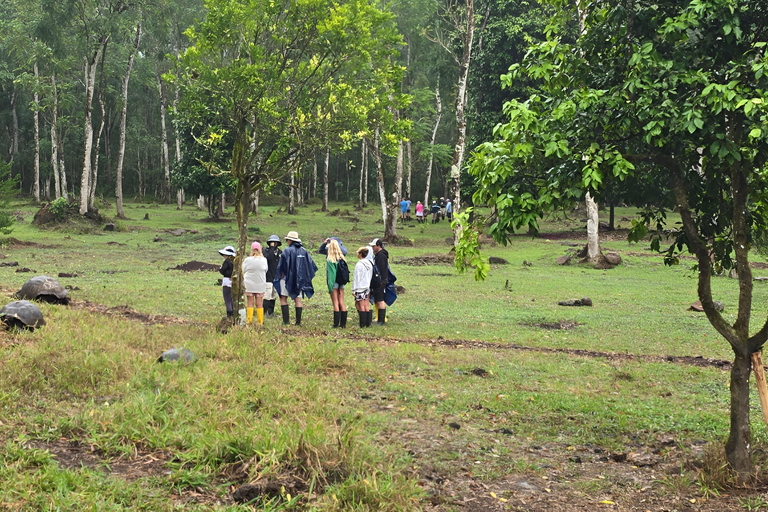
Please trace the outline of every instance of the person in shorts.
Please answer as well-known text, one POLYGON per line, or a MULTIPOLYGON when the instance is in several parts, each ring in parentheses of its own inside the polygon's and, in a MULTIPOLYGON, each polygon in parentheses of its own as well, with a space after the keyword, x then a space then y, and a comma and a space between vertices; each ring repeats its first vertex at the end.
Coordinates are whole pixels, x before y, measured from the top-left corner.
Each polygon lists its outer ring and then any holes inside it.
POLYGON ((264 305, 264 312, 266 316, 274 316, 275 302, 280 299, 276 288, 273 283, 280 257, 282 251, 278 248, 282 243, 278 236, 273 234, 268 239, 268 246, 263 251, 264 256, 267 260, 268 266, 266 277, 266 288, 263 301, 264 305))
POLYGON ((452 222, 452 211, 453 207, 452 203, 450 199, 446 199, 446 202, 445 213, 450 223, 451 220, 452 222))
POLYGON ((381 326, 385 325, 386 319, 386 304, 384 300, 386 285, 387 287, 389 274, 388 253, 384 247, 383 241, 376 237, 372 242, 368 244, 372 249, 374 253, 374 264, 377 268, 379 273, 381 282, 379 287, 371 290, 377 313, 377 324, 381 326))
POLYGON ((440 219, 440 216, 441 210, 436 200, 433 200, 430 210, 430 212, 432 216, 432 224, 438 223, 440 219))
POLYGON ((415 208, 416 212, 417 222, 419 223, 423 223, 424 219, 424 205, 420 202, 422 201, 417 201, 417 204, 415 208))
POLYGON ((405 198, 401 200, 400 205, 401 215, 401 219, 402 221, 406 221, 408 208, 408 202, 405 198))
POLYGON ((333 328, 345 328, 347 319, 347 311, 344 299, 344 285, 337 282, 337 272, 339 264, 342 260, 346 263, 345 257, 341 249, 338 238, 327 238, 324 244, 327 253, 326 268, 326 278, 328 290, 332 301, 334 315, 333 328))
POLYGON ((357 252, 358 261, 355 265, 353 275, 352 290, 359 319, 359 327, 369 327, 372 323, 372 314, 369 301, 370 289, 369 287, 373 273, 373 264, 367 257, 371 251, 369 247, 360 247, 357 252))

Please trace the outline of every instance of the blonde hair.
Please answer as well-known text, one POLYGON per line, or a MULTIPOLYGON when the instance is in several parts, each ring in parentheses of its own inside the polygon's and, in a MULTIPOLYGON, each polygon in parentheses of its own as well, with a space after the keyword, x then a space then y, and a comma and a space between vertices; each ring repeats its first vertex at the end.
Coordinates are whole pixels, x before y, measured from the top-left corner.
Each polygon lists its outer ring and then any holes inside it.
POLYGON ((362 247, 361 247, 357 250, 357 254, 361 256, 361 259, 367 257, 369 252, 369 248, 364 246, 362 247))
POLYGON ((263 257, 262 251, 259 249, 255 249, 255 248, 251 250, 250 255, 250 256, 254 257, 263 257))
POLYGON ((335 263, 341 260, 347 261, 346 260, 341 249, 337 240, 332 239, 328 245, 328 260, 333 263, 335 263))

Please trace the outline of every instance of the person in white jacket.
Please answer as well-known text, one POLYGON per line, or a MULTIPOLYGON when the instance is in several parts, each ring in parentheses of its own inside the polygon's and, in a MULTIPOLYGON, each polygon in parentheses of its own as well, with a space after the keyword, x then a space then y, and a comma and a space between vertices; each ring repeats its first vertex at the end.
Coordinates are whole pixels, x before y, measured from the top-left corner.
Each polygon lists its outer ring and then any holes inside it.
POLYGON ((253 320, 254 304, 255 303, 258 323, 263 324, 264 313, 263 306, 263 298, 266 291, 266 275, 268 268, 268 263, 261 250, 261 246, 259 242, 254 242, 251 247, 251 252, 249 257, 245 258, 242 264, 244 287, 247 300, 247 323, 251 324, 253 320))
POLYGON ((370 284, 373 273, 373 262, 367 257, 370 251, 370 247, 360 247, 357 252, 358 260, 354 267, 352 289, 355 301, 355 306, 358 312, 360 327, 369 327, 372 323, 372 313, 370 310, 369 296, 370 292, 370 284))

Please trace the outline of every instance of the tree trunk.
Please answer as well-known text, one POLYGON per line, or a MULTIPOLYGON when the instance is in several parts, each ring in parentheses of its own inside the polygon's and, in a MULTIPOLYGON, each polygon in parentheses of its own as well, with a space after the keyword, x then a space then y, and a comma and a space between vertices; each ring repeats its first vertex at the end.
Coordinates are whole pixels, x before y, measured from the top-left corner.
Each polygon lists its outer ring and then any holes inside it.
POLYGON ((595 263, 599 263, 602 257, 602 255, 599 244, 599 223, 598 208, 596 203, 589 192, 587 192, 585 198, 586 202, 587 220, 587 257, 590 262, 595 263))
MULTIPOLYGON (((52 89, 52 115, 50 137, 51 135, 51 164, 54 177, 54 184, 55 198, 57 199, 62 196, 62 190, 59 171, 58 158, 58 140, 57 129, 58 111, 58 97, 55 77, 55 73, 52 73, 51 79, 52 89)), ((66 195, 66 190, 64 190, 64 194, 66 195)))
POLYGON ((137 21, 136 36, 134 40, 134 46, 129 56, 128 63, 122 82, 122 98, 123 102, 121 111, 118 156, 116 176, 116 216, 121 219, 125 219, 123 204, 123 192, 122 188, 123 182, 123 167, 125 151, 126 139, 127 104, 128 94, 128 87, 131 71, 138 48, 140 42, 142 27, 141 21, 137 21))
POLYGON ((394 241, 397 237, 396 229, 398 218, 398 209, 402 196, 403 168, 403 143, 401 140, 398 145, 398 153, 396 163, 395 189, 392 194, 391 200, 387 207, 388 211, 384 239, 388 241, 394 241))
POLYGON ((17 103, 18 93, 14 84, 12 96, 11 97, 12 125, 13 130, 11 143, 9 149, 9 155, 12 162, 15 162, 17 156, 19 151, 19 124, 17 108, 17 103))
POLYGON ((456 141, 450 173, 452 207, 454 214, 461 210, 460 195, 460 176, 466 144, 466 124, 465 111, 467 104, 467 83, 475 28, 474 7, 473 0, 466 0, 466 26, 464 31, 461 35, 462 43, 462 55, 460 64, 460 71, 455 104, 457 130, 456 141))
POLYGON ((225 213, 226 203, 226 193, 222 192, 220 196, 220 201, 218 207, 218 215, 219 217, 223 217, 225 213))
POLYGON ((612 201, 609 206, 609 230, 613 231, 614 229, 615 231, 615 206, 612 201))
POLYGON ((35 202, 38 204, 40 203, 40 154, 39 119, 39 97, 37 80, 39 77, 37 62, 36 61, 33 65, 35 79, 34 106, 34 141, 35 145, 34 162, 34 171, 33 194, 35 202))
POLYGON ((367 139, 365 139, 365 149, 366 153, 364 171, 364 182, 363 186, 364 190, 363 195, 363 207, 367 207, 368 203, 368 187, 369 165, 370 160, 368 154, 369 153, 367 139))
POLYGON ((362 151, 360 168, 359 191, 358 204, 361 208, 363 205, 363 179, 365 172, 365 162, 367 157, 366 144, 366 140, 364 136, 361 140, 361 153, 362 151))
POLYGON ((251 204, 251 210, 255 216, 259 216, 259 208, 260 190, 256 190, 256 191, 252 193, 251 204))
POLYGON ((429 200, 430 194, 431 178, 433 166, 433 155, 436 136, 442 115, 442 105, 439 87, 439 75, 438 77, 435 91, 436 105, 436 118, 430 142, 430 155, 428 163, 424 201, 423 206, 425 210, 428 210, 430 204, 429 200))
POLYGON ((411 187, 412 169, 412 143, 410 139, 406 142, 407 156, 407 169, 406 188, 406 192, 405 197, 410 200, 412 195, 411 187))
POLYGON ((328 211, 328 207, 329 175, 329 169, 330 149, 326 147, 326 151, 324 165, 323 191, 323 203, 321 211, 326 212, 328 211))
POLYGON ((751 439, 750 426, 749 381, 751 366, 750 357, 743 357, 737 353, 731 369, 730 382, 730 431, 728 439, 725 445, 726 456, 730 466, 739 476, 739 481, 746 482, 750 481, 752 466, 749 448, 751 439))
POLYGON ((205 207, 205 198, 203 195, 199 195, 197 201, 197 206, 198 210, 203 210, 205 207))
POLYGON ((292 215, 295 214, 295 168, 292 164, 290 171, 290 184, 289 195, 288 214, 292 215))
POLYGON ((311 187, 311 197, 316 199, 317 195, 317 183, 318 175, 316 149, 313 149, 313 179, 311 187))
MULTIPOLYGON (((67 201, 68 199, 67 181, 66 176, 65 161, 63 157, 59 161, 59 168, 61 175, 62 198, 63 196, 67 201)), ((61 146, 61 143, 58 145, 61 146)), ((74 190, 74 184, 73 187, 74 190)), ((63 154, 63 149, 62 152, 63 154)))
POLYGON ((379 148, 379 129, 377 128, 374 135, 374 141, 373 154, 377 169, 377 181, 382 211, 382 218, 386 231, 388 224, 388 212, 383 170, 381 154, 379 148))
POLYGON ((83 215, 88 212, 88 204, 90 187, 91 163, 93 140, 92 111, 92 105, 95 83, 97 65, 108 41, 108 37, 104 36, 101 40, 98 48, 91 59, 85 58, 84 75, 86 90, 85 119, 84 128, 84 136, 85 142, 83 164, 83 168, 81 176, 80 195, 80 214, 83 215))
POLYGON ((96 188, 98 177, 99 161, 101 140, 105 125, 106 119, 106 112, 103 99, 104 83, 104 63, 106 54, 105 50, 101 60, 99 99, 98 98, 101 113, 100 126, 96 139, 95 154, 92 167, 92 178, 90 182, 89 199, 89 207, 94 209, 96 188))
POLYGON ((341 160, 337 154, 336 161, 336 165, 334 185, 335 197, 335 201, 338 202, 339 200, 339 194, 340 174, 340 164, 341 160))
POLYGON ((156 71, 156 77, 160 100, 161 141, 162 149, 163 164, 165 176, 164 188, 163 192, 165 204, 170 204, 171 198, 170 170, 168 141, 166 123, 166 111, 165 100, 163 92, 161 75, 157 69, 156 71))
POLYGON ((177 210, 182 210, 182 206, 184 201, 184 196, 183 189, 179 188, 178 190, 177 188, 177 210))

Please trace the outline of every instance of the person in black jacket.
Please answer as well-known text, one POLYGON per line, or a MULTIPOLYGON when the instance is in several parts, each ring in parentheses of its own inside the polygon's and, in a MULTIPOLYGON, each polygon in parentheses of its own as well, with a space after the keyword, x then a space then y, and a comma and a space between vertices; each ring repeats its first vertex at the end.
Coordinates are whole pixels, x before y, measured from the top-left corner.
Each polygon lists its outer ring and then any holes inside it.
POLYGON ((234 247, 230 246, 226 246, 224 249, 217 251, 225 258, 219 270, 222 276, 222 286, 223 296, 225 304, 227 317, 234 317, 233 307, 231 286, 232 284, 231 279, 234 267, 233 260, 236 254, 234 247))
POLYGON ((275 303, 279 299, 279 295, 273 284, 275 277, 276 271, 280 258, 282 252, 279 248, 282 242, 278 236, 273 234, 268 238, 268 246, 263 253, 268 263, 268 268, 266 276, 267 285, 264 297, 264 308, 266 316, 274 316, 275 303))
POLYGON ((371 290, 376 308, 377 312, 377 325, 384 326, 386 321, 386 304, 384 300, 385 290, 388 283, 389 272, 388 253, 384 247, 383 240, 376 238, 368 245, 372 247, 374 255, 374 264, 378 270, 381 282, 379 287, 371 290))

